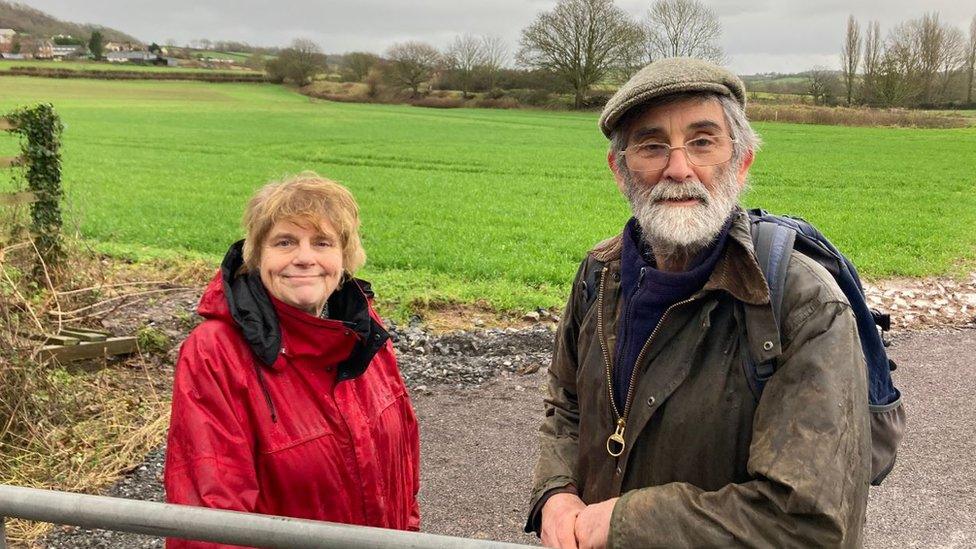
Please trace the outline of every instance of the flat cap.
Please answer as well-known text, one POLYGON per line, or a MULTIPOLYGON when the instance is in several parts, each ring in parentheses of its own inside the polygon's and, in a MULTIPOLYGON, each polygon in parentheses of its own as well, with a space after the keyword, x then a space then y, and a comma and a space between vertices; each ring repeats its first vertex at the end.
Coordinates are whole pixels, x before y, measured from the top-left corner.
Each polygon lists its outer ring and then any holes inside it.
POLYGON ((661 59, 646 66, 639 71, 612 96, 606 104, 599 121, 600 130, 609 138, 612 130, 623 115, 631 109, 660 97, 677 93, 701 91, 711 92, 732 97, 744 108, 746 102, 744 85, 736 75, 725 69, 709 62, 695 58, 675 57, 661 59))

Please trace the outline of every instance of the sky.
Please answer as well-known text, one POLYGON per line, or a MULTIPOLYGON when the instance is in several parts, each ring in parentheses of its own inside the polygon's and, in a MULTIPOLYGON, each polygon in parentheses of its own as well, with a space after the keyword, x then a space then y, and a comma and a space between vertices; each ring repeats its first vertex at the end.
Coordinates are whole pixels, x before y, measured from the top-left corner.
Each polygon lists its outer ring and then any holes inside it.
MULTIPOLYGON (((557 0, 496 0, 473 2, 458 0, 343 0, 279 0, 275 2, 244 0, 15 0, 67 21, 98 24, 115 28, 148 42, 185 44, 197 39, 241 41, 263 46, 286 46, 293 38, 312 38, 326 53, 369 51, 380 54, 397 41, 421 40, 443 49, 459 34, 498 35, 507 43, 512 54, 517 50, 521 29, 531 23, 538 13, 552 9, 557 0)), ((839 55, 848 16, 852 15, 864 26, 870 19, 879 21, 883 37, 896 24, 922 16, 925 12, 936 11, 942 20, 968 33, 969 24, 976 13, 976 0, 814 0, 703 0, 717 15, 724 31, 720 43, 728 56, 730 68, 741 75, 768 72, 790 73, 803 71, 818 65, 839 69, 839 55)), ((645 16, 651 1, 616 0, 616 4, 636 18, 645 16)))

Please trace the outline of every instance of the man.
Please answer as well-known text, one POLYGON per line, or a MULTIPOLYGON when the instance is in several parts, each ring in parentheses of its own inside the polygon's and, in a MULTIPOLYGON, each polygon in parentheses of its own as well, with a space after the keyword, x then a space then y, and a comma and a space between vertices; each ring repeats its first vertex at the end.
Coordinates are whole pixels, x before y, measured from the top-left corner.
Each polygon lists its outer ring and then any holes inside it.
POLYGON ((608 164, 634 215, 621 234, 597 245, 582 263, 557 334, 527 530, 539 532, 544 544, 557 547, 758 546, 855 546, 861 543, 871 463, 865 368, 852 311, 840 289, 823 267, 795 252, 790 256, 781 319, 774 319, 767 284, 754 254, 748 215, 737 205, 759 142, 744 114, 745 92, 742 82, 726 70, 696 59, 661 59, 641 70, 608 101, 599 124, 610 141, 608 164), (776 371, 758 397, 743 366, 745 357, 776 361, 776 371))

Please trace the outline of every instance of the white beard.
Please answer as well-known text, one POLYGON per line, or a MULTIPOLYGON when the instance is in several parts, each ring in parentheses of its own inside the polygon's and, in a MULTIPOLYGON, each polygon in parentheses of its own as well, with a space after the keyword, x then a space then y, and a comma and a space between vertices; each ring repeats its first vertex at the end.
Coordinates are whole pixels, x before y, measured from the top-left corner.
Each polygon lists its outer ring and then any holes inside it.
POLYGON ((670 179, 664 179, 652 186, 642 184, 634 180, 633 174, 628 173, 625 177, 626 189, 632 212, 643 232, 645 238, 657 254, 672 255, 676 253, 691 256, 710 245, 719 233, 732 210, 737 206, 740 190, 734 169, 727 168, 718 174, 715 194, 711 195, 700 181, 677 182, 670 179), (693 206, 670 206, 665 200, 696 199, 701 202, 693 206))

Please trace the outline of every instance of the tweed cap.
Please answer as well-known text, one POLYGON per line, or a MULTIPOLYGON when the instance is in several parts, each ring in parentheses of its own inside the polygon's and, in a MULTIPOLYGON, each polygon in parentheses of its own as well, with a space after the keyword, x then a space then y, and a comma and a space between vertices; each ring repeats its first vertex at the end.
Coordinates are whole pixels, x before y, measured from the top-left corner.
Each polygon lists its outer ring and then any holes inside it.
POLYGON ((701 91, 711 92, 732 97, 744 108, 746 101, 744 84, 736 75, 726 69, 700 59, 676 57, 658 60, 641 69, 609 99, 600 117, 599 126, 605 136, 610 137, 611 131, 624 114, 631 109, 660 97, 677 93, 701 91))

